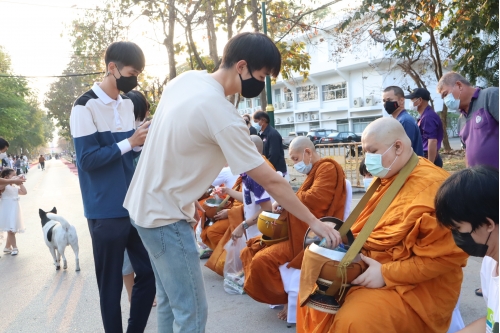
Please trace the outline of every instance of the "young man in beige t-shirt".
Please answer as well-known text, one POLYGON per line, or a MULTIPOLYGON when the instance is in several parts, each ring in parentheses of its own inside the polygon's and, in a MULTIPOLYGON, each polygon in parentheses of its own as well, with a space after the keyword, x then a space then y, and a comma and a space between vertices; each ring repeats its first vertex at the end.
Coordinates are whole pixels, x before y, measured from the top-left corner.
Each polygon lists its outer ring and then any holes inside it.
POLYGON ((158 332, 167 332, 181 332, 204 332, 208 313, 202 274, 193 230, 195 210, 194 202, 205 192, 225 164, 229 165, 233 174, 247 174, 258 183, 289 212, 308 224, 319 235, 326 238, 328 246, 336 246, 340 241, 340 235, 330 225, 322 223, 298 200, 287 181, 266 164, 250 139, 248 129, 243 119, 226 97, 238 93, 247 98, 257 97, 265 87, 265 75, 278 76, 281 66, 281 56, 273 41, 262 33, 242 33, 233 37, 225 47, 220 68, 216 73, 209 74, 204 71, 190 71, 182 74, 169 82, 163 93, 124 203, 149 253, 155 274, 157 287, 158 315, 158 332))

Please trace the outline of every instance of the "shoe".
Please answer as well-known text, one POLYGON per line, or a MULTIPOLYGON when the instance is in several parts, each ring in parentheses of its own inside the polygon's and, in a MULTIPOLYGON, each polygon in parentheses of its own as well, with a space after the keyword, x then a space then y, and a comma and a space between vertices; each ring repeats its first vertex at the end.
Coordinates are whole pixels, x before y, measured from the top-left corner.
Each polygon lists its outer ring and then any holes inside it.
POLYGON ((13 256, 17 255, 18 253, 18 249, 17 248, 13 248, 11 254, 13 256))
POLYGON ((476 296, 483 297, 483 294, 481 288, 477 288, 479 289, 475 289, 475 292, 476 296))
POLYGON ((11 249, 5 248, 4 248, 3 252, 6 253, 10 253, 13 251, 11 249))

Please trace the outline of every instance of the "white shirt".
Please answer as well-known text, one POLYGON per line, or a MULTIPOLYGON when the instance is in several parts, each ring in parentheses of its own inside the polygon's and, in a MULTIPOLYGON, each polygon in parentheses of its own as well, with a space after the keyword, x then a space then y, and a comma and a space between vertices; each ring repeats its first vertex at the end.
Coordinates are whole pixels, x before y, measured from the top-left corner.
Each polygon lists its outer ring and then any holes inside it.
POLYGON ((223 184, 227 188, 232 188, 234 185, 239 176, 240 175, 233 175, 231 171, 230 167, 224 167, 219 174, 216 179, 212 182, 212 186, 219 186, 223 184))
POLYGON ((206 190, 227 163, 234 174, 241 174, 259 166, 265 162, 251 140, 247 126, 232 104, 226 99, 222 85, 204 71, 187 71, 168 83, 164 91, 149 130, 139 162, 123 205, 137 225, 147 228, 156 228, 183 220, 195 224, 194 216, 195 210, 194 203, 206 190))
POLYGON ((486 332, 489 333, 494 332, 492 328, 496 327, 496 332, 498 332, 499 318, 499 278, 497 272, 497 267, 498 263, 491 257, 485 256, 482 263, 480 275, 481 277, 481 285, 483 296, 487 304, 486 325, 486 332))
MULTIPOLYGON (((243 176, 242 186, 242 190, 244 207, 244 216, 245 220, 249 219, 257 213, 261 208, 260 204, 272 200, 269 194, 257 183, 252 179, 247 176, 243 176)), ((257 236, 261 234, 256 223, 246 230, 247 238, 250 239, 257 236)))

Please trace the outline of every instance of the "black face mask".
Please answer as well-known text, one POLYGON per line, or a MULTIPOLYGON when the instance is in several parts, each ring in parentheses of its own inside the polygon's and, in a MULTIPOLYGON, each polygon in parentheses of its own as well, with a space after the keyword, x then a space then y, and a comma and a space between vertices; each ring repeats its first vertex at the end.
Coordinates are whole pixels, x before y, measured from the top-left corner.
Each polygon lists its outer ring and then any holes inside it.
POLYGON ((453 237, 455 242, 457 246, 463 250, 463 251, 471 256, 480 257, 484 257, 486 254, 488 249, 488 245, 486 245, 491 235, 491 232, 487 239, 485 244, 479 244, 475 242, 470 233, 461 233, 456 230, 452 230, 453 237))
POLYGON ((390 115, 399 107, 398 102, 394 101, 386 101, 384 104, 384 108, 389 115, 390 113, 390 115))
POLYGON ((254 78, 250 70, 249 71, 251 78, 244 80, 242 78, 240 73, 239 75, 242 87, 241 94, 241 95, 246 98, 252 98, 256 97, 261 93, 265 86, 265 82, 261 81, 258 80, 254 78))
POLYGON ((117 68, 118 71, 121 76, 117 80, 113 73, 113 75, 116 80, 117 89, 125 93, 128 93, 138 85, 137 77, 135 76, 131 76, 127 77, 123 76, 117 68))

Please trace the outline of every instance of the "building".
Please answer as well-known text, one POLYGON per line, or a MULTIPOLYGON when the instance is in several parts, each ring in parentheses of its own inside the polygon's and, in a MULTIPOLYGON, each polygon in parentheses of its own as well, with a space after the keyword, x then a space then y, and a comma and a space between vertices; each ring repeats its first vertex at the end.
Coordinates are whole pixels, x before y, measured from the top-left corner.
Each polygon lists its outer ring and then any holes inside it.
MULTIPOLYGON (((381 43, 368 35, 353 42, 342 52, 337 52, 338 38, 333 34, 320 32, 291 37, 300 40, 307 41, 307 51, 311 57, 309 75, 306 80, 298 73, 294 73, 293 78, 286 80, 280 75, 272 87, 276 129, 285 137, 292 131, 308 131, 320 128, 354 132, 359 135, 370 122, 380 117, 388 115, 383 108, 382 93, 385 87, 393 85, 401 86, 405 92, 418 86, 401 71, 395 60, 391 59, 381 43)), ((260 97, 252 99, 242 99, 238 106, 239 114, 252 113, 261 109, 260 97)), ((442 111, 442 99, 436 92, 436 83, 429 74, 428 88, 431 93, 436 111, 442 111)), ((406 100, 406 110, 412 110, 411 102, 406 100)), ((322 29, 327 31, 333 29, 333 24, 322 29)))

